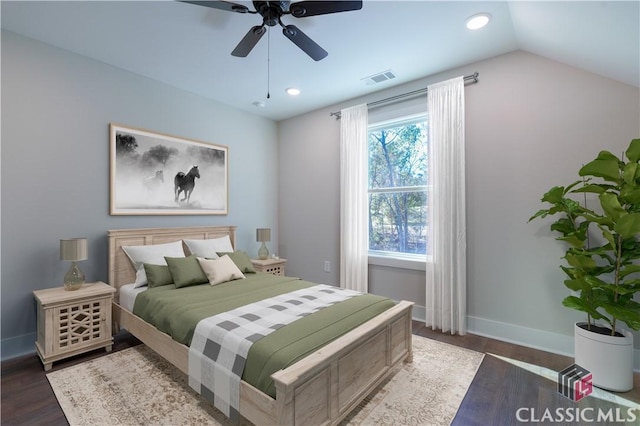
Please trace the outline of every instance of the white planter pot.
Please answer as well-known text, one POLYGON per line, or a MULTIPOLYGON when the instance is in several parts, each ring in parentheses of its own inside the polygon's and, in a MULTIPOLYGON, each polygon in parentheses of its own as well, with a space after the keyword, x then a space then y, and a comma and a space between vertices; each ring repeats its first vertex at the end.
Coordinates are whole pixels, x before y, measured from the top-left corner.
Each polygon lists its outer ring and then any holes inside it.
POLYGON ((575 363, 591 372, 593 385, 605 389, 618 392, 625 392, 633 389, 633 335, 628 331, 623 332, 625 337, 605 335, 585 330, 575 324, 574 328, 575 336, 575 363))

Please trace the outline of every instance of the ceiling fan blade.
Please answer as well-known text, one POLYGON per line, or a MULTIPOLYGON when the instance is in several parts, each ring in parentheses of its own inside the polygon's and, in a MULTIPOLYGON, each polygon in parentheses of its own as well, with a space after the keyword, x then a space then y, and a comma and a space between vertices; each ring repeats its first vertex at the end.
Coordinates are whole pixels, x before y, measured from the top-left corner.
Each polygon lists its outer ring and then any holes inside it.
POLYGON ((179 0, 182 2, 202 6, 223 10, 228 11, 242 13, 246 13, 250 10, 245 6, 240 4, 224 1, 193 1, 179 0))
POLYGON ((236 47, 230 54, 237 57, 246 57, 266 32, 266 29, 264 25, 260 26, 255 26, 251 28, 240 42, 236 47))
POLYGON ((328 53, 294 25, 288 25, 283 27, 283 34, 314 60, 318 61, 326 57, 328 53))
POLYGON ((290 5, 289 10, 294 17, 304 17, 343 12, 362 9, 363 1, 301 1, 290 5))

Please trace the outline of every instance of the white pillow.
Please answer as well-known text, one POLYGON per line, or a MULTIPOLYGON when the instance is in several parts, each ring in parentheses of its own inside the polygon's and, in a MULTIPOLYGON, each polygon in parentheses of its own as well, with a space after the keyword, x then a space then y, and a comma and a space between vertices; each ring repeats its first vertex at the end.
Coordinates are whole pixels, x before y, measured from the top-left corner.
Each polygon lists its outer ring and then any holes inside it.
POLYGON ((198 258, 200 265, 207 276, 211 285, 214 285, 233 280, 245 278, 244 274, 240 271, 233 261, 227 254, 217 259, 208 259, 198 258))
POLYGON ((234 250, 229 237, 227 234, 227 236, 211 239, 199 240, 201 239, 185 239, 184 241, 191 254, 200 257, 212 259, 216 259, 219 257, 216 252, 233 252, 234 250))
POLYGON ((185 257, 181 241, 176 241, 171 243, 140 246, 122 246, 122 248, 129 258, 136 270, 136 279, 134 289, 148 284, 144 267, 144 263, 159 265, 166 265, 165 256, 170 257, 185 257))

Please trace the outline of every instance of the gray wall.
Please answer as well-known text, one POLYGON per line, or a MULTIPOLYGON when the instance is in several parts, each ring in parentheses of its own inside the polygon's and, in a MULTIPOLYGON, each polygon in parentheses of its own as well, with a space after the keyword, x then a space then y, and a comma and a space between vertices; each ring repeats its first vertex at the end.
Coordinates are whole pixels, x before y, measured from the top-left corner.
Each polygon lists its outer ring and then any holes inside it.
MULTIPOLYGON (((289 259, 288 272, 310 279, 338 284, 339 277, 339 122, 328 115, 331 111, 409 91, 456 76, 479 72, 480 83, 466 87, 466 120, 468 324, 471 332, 563 353, 572 353, 573 322, 583 318, 580 314, 562 307, 560 301, 568 294, 562 283, 564 278, 559 266, 563 249, 548 230, 548 222, 527 223, 528 218, 541 207, 540 198, 551 186, 573 182, 582 164, 593 159, 602 148, 620 155, 633 137, 640 137, 639 89, 524 52, 515 52, 437 75, 399 87, 280 122, 279 218, 281 254, 289 259), (322 260, 332 260, 333 270, 329 273, 322 272, 322 260)), ((416 302, 418 317, 425 303, 424 272, 370 265, 370 291, 399 299, 404 298, 416 302)))
POLYGON ((34 350, 36 312, 32 290, 60 286, 69 263, 59 260, 59 239, 86 235, 89 240, 89 259, 79 264, 89 280, 107 281, 107 230, 121 228, 233 224, 238 226, 238 247, 254 255, 258 248, 255 238, 255 227, 271 227, 274 248, 277 244, 277 189, 273 184, 277 178, 277 126, 275 122, 236 110, 146 78, 3 31, 2 36, 2 130, 1 188, 2 192, 1 329, 3 359, 34 350), (229 214, 225 216, 109 216, 109 126, 111 122, 229 146, 229 214))

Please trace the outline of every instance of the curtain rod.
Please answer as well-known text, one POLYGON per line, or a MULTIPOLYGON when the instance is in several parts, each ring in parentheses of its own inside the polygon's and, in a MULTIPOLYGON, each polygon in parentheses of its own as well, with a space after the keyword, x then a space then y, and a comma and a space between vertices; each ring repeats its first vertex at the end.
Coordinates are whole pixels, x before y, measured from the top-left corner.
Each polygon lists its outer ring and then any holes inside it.
MULTIPOLYGON (((369 107, 375 107, 394 102, 402 99, 414 97, 428 92, 428 88, 424 88, 397 95, 387 98, 365 104, 369 107)), ((473 84, 478 82, 479 73, 475 71, 475 73, 471 75, 465 76, 463 78, 465 84, 473 84)), ((337 120, 341 118, 341 112, 331 112, 329 116, 335 116, 337 120)))

